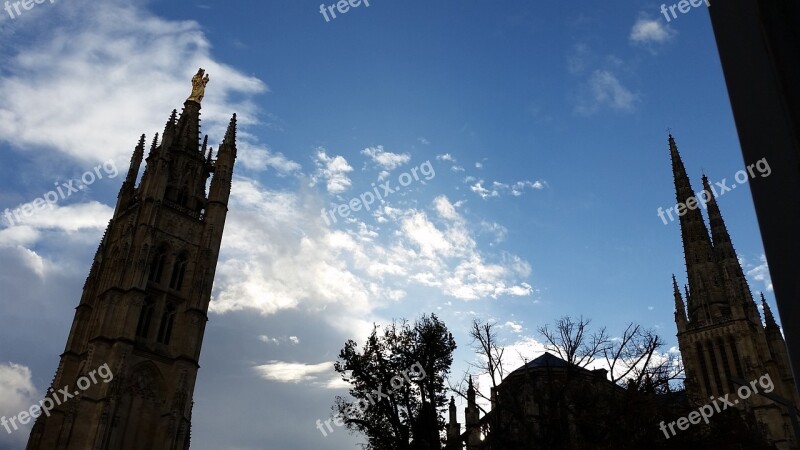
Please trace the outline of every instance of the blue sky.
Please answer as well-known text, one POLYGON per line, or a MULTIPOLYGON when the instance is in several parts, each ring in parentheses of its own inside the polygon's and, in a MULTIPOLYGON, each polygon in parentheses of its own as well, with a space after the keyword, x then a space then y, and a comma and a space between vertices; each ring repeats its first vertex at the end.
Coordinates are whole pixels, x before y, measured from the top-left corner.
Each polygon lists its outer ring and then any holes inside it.
MULTIPOLYGON (((654 2, 441 2, 374 0, 327 22, 313 1, 95 2, 72 0, 41 4, 13 19, 0 10, 0 212, 15 209, 108 160, 123 174, 141 132, 150 140, 189 93, 191 75, 202 65, 211 76, 202 110, 203 130, 216 147, 232 112, 240 115, 239 160, 195 396, 194 449, 351 449, 358 440, 340 429, 324 439, 314 426, 341 392, 330 365, 347 338, 362 340, 371 324, 435 311, 453 331, 459 345, 453 370, 456 381, 474 359, 466 332, 473 317, 499 321, 504 344, 530 358, 541 348, 535 329, 564 315, 589 317, 615 334, 631 321, 656 329, 670 346, 675 346, 671 273, 686 283, 678 224, 662 224, 655 211, 675 204, 666 129, 671 127, 696 189, 703 169, 712 181, 732 179, 743 163, 705 5, 667 22, 654 2), (387 197, 383 205, 328 225, 319 210, 346 202, 388 179, 396 187, 398 177, 428 162, 435 173, 387 197)), ((107 177, 18 224, 0 224, 0 414, 12 415, 32 404, 51 381, 93 253, 110 217, 122 177, 107 177)), ((749 190, 744 185, 718 199, 753 291, 764 291, 776 312, 749 190)), ((26 432, 0 437, 0 448, 19 448, 26 432)))

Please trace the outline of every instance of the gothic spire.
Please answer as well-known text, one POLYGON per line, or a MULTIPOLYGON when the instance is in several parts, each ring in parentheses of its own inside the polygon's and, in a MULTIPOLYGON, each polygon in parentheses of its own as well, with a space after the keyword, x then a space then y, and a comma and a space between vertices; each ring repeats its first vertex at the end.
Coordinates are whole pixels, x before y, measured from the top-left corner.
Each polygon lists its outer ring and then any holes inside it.
POLYGON ((728 297, 746 303, 752 300, 752 294, 749 287, 738 259, 728 231, 715 198, 713 189, 704 173, 702 178, 705 200, 708 213, 715 256, 721 267, 728 297))
POLYGON ((237 115, 238 114, 234 113, 230 121, 224 137, 223 144, 231 144, 235 146, 237 127, 237 115))
POLYGON ((126 207, 130 200, 134 195, 135 185, 142 160, 143 160, 146 135, 142 134, 132 154, 128 172, 119 192, 114 215, 115 218, 120 213, 122 209, 126 207))
POLYGON ((237 156, 236 141, 237 114, 233 114, 222 143, 217 150, 217 158, 214 164, 214 176, 212 180, 209 192, 209 201, 227 204, 230 194, 233 168, 237 156))
POLYGON ((686 316, 685 305, 674 273, 672 276, 674 293, 675 305, 675 312, 676 318, 679 322, 679 328, 681 323, 685 323, 687 319, 686 316))
POLYGON ((712 244, 700 210, 699 203, 692 189, 690 181, 673 136, 670 134, 668 140, 674 179, 683 246, 689 284, 691 288, 692 296, 688 298, 689 318, 693 320, 698 317, 697 313, 703 303, 710 304, 712 300, 712 290, 718 282, 712 244))
POLYGON ((714 191, 710 185, 707 177, 703 173, 702 180, 703 186, 707 203, 706 205, 708 213, 712 239, 715 251, 720 259, 727 258, 736 258, 735 252, 727 229, 714 195, 714 191))
POLYGON ((175 139, 177 116, 177 110, 174 108, 165 126, 164 132, 162 134, 162 152, 166 152, 172 145, 175 139))
POLYGON ((766 328, 778 328, 778 326, 771 310, 762 291, 761 295, 762 307, 763 305, 765 320, 766 328))
POLYGON ((155 133, 151 146, 149 151, 148 158, 154 154, 156 150, 158 143, 159 133, 155 133))
POLYGON ((236 143, 237 125, 237 115, 233 114, 228 126, 222 142, 217 151, 217 159, 227 159, 229 154, 234 160, 237 155, 236 143))
POLYGON ((177 109, 173 109, 167 122, 165 126, 165 135, 168 129, 170 130, 174 129, 177 119, 177 109))
POLYGON ((179 151, 184 151, 198 156, 200 145, 199 139, 200 133, 200 103, 193 101, 187 100, 176 125, 177 141, 174 148, 179 151))
POLYGON ((129 170, 126 178, 125 183, 130 185, 131 189, 134 186, 143 157, 144 153, 146 135, 142 134, 139 141, 137 146, 136 146, 132 155, 129 170))

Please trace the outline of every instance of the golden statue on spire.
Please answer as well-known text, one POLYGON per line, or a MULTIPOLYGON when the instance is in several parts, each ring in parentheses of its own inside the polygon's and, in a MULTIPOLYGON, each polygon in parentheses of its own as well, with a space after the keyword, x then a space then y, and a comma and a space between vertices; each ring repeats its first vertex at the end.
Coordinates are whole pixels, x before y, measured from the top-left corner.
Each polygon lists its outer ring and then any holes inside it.
POLYGON ((204 96, 205 91, 205 87, 209 81, 209 76, 205 73, 204 69, 200 68, 197 73, 193 76, 192 81, 192 90, 191 94, 186 101, 195 101, 199 103, 201 102, 204 96))

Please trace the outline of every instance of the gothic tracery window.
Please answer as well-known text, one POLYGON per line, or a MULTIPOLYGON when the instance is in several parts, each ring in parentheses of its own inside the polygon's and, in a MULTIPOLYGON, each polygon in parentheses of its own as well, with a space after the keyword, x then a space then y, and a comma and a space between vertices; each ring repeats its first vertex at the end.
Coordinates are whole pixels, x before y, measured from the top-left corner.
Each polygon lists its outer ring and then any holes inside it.
POLYGON ((141 309, 136 332, 137 337, 147 338, 151 324, 154 311, 155 303, 152 298, 152 297, 147 296, 144 301, 141 309))
POLYGON ((173 329, 176 312, 176 308, 174 304, 168 303, 165 308, 162 316, 158 334, 158 342, 164 344, 169 344, 173 329))
POLYGON ((182 253, 176 260, 173 269, 170 282, 170 289, 181 290, 188 262, 188 256, 186 253, 182 253))
POLYGON ((157 250, 151 262, 149 277, 149 280, 158 283, 160 282, 162 277, 163 271, 165 265, 167 253, 167 249, 166 245, 161 245, 157 250))

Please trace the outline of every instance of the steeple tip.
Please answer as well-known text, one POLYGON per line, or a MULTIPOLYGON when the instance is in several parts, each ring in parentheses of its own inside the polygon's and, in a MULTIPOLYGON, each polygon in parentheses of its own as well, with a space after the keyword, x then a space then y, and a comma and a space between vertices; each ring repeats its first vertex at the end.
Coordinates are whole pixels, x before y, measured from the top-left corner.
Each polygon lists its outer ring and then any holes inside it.
POLYGON ((236 138, 237 126, 237 115, 238 114, 234 113, 231 119, 228 127, 225 134, 224 142, 229 143, 235 143, 236 138))
POLYGON ((777 324, 773 314, 764 296, 763 292, 760 293, 762 305, 764 312, 765 323, 767 327, 776 327, 777 329, 777 324))

